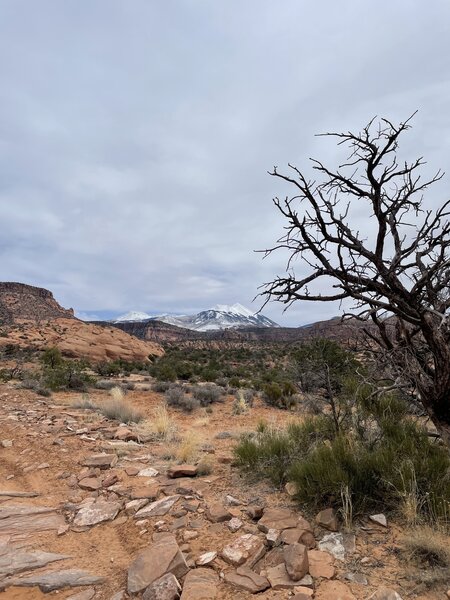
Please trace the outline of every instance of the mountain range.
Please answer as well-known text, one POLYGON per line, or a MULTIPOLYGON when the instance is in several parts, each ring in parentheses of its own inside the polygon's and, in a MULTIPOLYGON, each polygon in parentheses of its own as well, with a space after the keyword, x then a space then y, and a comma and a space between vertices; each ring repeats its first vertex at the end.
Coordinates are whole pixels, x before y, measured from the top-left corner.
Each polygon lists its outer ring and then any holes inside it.
POLYGON ((264 315, 254 312, 238 303, 231 305, 224 305, 220 304, 208 309, 193 315, 152 315, 142 312, 132 311, 118 317, 110 322, 115 324, 134 323, 144 323, 150 321, 157 321, 172 325, 186 329, 202 332, 249 327, 267 328, 280 327, 279 325, 264 315))

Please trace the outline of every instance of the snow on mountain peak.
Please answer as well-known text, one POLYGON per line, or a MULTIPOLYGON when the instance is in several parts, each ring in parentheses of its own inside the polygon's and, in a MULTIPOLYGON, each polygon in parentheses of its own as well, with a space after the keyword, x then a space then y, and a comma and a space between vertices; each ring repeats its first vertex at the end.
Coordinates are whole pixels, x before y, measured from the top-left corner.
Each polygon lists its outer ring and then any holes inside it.
POLYGON ((236 303, 232 305, 227 305, 219 304, 215 305, 211 310, 219 312, 235 314, 241 316, 249 317, 254 316, 255 313, 249 309, 248 309, 239 303, 236 303))
POLYGON ((150 315, 144 312, 135 311, 131 311, 121 316, 120 316, 115 319, 115 322, 123 322, 142 321, 153 318, 152 315, 150 315))

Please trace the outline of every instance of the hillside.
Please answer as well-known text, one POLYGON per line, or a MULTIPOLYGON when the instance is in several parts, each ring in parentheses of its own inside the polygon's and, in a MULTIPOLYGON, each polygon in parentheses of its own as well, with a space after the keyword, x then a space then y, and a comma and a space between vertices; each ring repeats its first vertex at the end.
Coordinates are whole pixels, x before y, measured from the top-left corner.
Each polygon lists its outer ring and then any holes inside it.
POLYGON ((75 318, 72 310, 61 307, 49 290, 24 284, 7 282, 0 284, 0 322, 1 328, 0 347, 10 344, 34 350, 39 350, 54 346, 58 347, 65 356, 73 358, 86 359, 92 362, 121 359, 129 361, 147 361, 150 356, 159 356, 164 352, 159 345, 148 341, 140 340, 119 329, 111 327, 101 327, 91 323, 86 323, 75 318))

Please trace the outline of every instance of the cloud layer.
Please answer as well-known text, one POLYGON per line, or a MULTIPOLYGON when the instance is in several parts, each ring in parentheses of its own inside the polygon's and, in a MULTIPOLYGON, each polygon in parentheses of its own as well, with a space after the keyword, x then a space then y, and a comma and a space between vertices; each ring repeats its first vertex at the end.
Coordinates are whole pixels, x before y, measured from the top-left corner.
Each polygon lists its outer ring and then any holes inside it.
MULTIPOLYGON (((1 280, 21 281, 50 288, 61 303, 88 314, 110 315, 130 309, 167 312, 195 312, 221 302, 250 304, 260 285, 284 270, 285 255, 264 260, 253 250, 272 246, 284 227, 271 202, 272 196, 290 193, 265 172, 275 164, 281 167, 289 161, 306 168, 309 155, 335 163, 340 159, 332 143, 313 135, 326 130, 357 130, 376 114, 399 120, 420 109, 403 147, 406 156, 424 155, 432 166, 446 169, 450 148, 450 5, 446 0, 363 3, 357 0, 302 2, 176 0, 160 1, 80 0, 3 0, 0 5, 0 200, 2 234, 0 242, 1 280)), ((264 312, 279 323, 295 325, 334 315, 339 308, 326 305, 296 305, 283 315, 281 306, 272 303, 264 312)), ((432 202, 446 196, 446 179, 432 191, 432 202)))

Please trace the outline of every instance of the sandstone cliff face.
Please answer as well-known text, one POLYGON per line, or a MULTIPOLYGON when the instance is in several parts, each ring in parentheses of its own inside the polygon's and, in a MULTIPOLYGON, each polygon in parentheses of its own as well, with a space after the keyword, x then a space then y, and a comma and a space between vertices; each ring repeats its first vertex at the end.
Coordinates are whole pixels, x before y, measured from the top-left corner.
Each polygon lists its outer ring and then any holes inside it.
POLYGON ((73 309, 65 309, 58 304, 51 292, 43 288, 35 287, 30 285, 14 282, 0 282, 0 323, 9 324, 19 321, 24 320, 38 321, 59 318, 71 318, 75 319, 73 309))
POLYGON ((149 357, 163 354, 162 348, 156 343, 139 339, 114 327, 102 327, 76 319, 72 309, 65 309, 58 304, 51 292, 45 289, 14 282, 0 283, 0 325, 6 336, 0 338, 0 347, 11 343, 26 348, 41 350, 53 346, 58 347, 65 356, 79 359, 83 358, 93 363, 118 359, 143 362, 147 361, 149 357))

